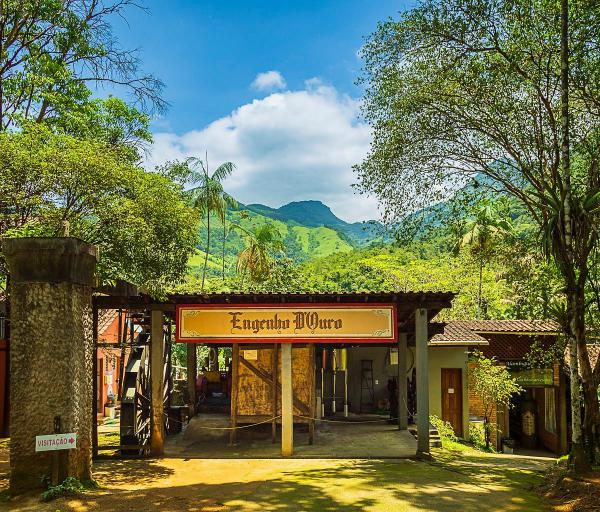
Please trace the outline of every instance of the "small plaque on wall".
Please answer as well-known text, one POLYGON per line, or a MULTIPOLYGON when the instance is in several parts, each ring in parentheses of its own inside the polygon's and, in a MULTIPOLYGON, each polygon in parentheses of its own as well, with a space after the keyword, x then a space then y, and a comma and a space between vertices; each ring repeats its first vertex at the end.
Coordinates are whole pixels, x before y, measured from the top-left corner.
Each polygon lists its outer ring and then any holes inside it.
POLYGON ((243 350, 243 357, 245 360, 254 361, 258 359, 258 351, 256 350, 243 350))

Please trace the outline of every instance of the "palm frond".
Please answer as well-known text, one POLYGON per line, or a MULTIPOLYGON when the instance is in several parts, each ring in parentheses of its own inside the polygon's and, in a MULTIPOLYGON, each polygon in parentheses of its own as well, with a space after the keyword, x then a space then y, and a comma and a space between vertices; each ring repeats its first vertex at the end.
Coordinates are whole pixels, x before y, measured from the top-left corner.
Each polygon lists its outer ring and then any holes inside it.
POLYGON ((212 173, 211 178, 216 181, 220 182, 224 180, 224 179, 232 174, 236 166, 231 162, 226 162, 222 164, 212 173))

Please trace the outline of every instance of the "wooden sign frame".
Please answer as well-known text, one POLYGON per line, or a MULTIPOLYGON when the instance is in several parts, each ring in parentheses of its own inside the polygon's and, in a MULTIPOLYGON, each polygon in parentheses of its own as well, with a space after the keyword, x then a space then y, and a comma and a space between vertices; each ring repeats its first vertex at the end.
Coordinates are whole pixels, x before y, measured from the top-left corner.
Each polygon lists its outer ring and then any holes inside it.
POLYGON ((312 344, 316 343, 339 344, 357 343, 386 344, 392 344, 397 343, 398 336, 397 315, 396 305, 392 303, 378 303, 366 304, 346 303, 324 304, 304 303, 284 304, 177 304, 176 309, 176 343, 226 344, 242 343, 249 344, 298 343, 312 344), (383 309, 390 310, 391 318, 391 336, 373 336, 369 337, 348 335, 330 336, 309 336, 269 335, 243 336, 211 337, 207 336, 201 337, 181 336, 181 313, 186 310, 233 309, 239 310, 276 309, 283 309, 288 310, 293 308, 314 310, 359 309, 379 310, 383 309))

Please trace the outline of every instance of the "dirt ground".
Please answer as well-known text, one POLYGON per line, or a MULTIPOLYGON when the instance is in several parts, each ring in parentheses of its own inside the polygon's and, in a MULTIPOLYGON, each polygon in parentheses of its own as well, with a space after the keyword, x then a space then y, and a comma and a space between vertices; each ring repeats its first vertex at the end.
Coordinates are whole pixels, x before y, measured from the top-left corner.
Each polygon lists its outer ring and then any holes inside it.
POLYGON ((545 483, 538 489, 544 500, 552 504, 554 512, 590 512, 600 510, 600 471, 594 471, 587 474, 575 476, 567 474, 563 467, 556 466, 547 474, 545 483))
MULTIPOLYGON (((156 460, 105 460, 95 462, 95 475, 101 487, 80 496, 62 498, 49 503, 40 503, 38 494, 10 498, 6 494, 0 503, 0 510, 49 512, 134 511, 196 512, 201 511, 337 511, 341 510, 354 511, 525 511, 532 512, 546 510, 535 490, 552 460, 535 458, 485 454, 469 451, 459 453, 437 450, 432 461, 341 459, 207 459, 175 457, 156 460)), ((7 444, 0 445, 0 487, 6 488, 8 472, 7 444)))

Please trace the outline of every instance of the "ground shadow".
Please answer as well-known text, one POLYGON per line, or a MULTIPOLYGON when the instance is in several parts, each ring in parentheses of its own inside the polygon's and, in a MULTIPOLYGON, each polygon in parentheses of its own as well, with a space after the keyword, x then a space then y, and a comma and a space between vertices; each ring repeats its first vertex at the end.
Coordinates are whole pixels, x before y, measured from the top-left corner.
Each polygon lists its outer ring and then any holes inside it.
MULTIPOLYGON (((136 478, 149 485, 141 489, 127 490, 116 488, 104 489, 78 500, 64 499, 43 510, 119 511, 156 510, 167 512, 211 510, 310 511, 406 510, 423 511, 479 511, 492 510, 517 511, 544 510, 531 488, 542 480, 541 474, 533 470, 518 468, 491 460, 477 463, 477 456, 462 455, 449 460, 418 461, 414 460, 380 461, 375 460, 315 461, 314 466, 296 466, 285 461, 262 461, 272 467, 269 474, 252 473, 244 474, 245 466, 234 461, 221 461, 221 470, 231 464, 229 475, 234 481, 212 484, 203 482, 203 474, 197 474, 197 483, 178 486, 178 474, 160 465, 160 461, 134 461, 102 462, 107 467, 99 468, 116 482, 130 483, 136 478)), ((202 467, 204 471, 210 472, 212 461, 207 461, 202 467)))

